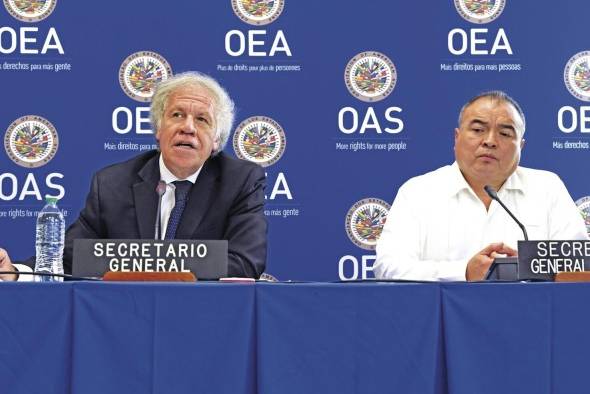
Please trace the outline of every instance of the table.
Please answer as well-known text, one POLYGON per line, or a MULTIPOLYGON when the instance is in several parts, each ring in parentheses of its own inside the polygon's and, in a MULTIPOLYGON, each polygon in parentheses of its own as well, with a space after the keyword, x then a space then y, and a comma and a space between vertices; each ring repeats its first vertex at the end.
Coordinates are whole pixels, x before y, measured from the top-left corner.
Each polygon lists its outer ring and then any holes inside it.
POLYGON ((0 283, 0 299, 4 310, 0 317, 0 392, 5 393, 282 393, 585 393, 589 390, 585 381, 590 347, 590 316, 585 305, 590 296, 590 285, 547 283, 306 283, 250 284, 204 283, 195 284, 70 282, 58 284, 46 283, 0 283))

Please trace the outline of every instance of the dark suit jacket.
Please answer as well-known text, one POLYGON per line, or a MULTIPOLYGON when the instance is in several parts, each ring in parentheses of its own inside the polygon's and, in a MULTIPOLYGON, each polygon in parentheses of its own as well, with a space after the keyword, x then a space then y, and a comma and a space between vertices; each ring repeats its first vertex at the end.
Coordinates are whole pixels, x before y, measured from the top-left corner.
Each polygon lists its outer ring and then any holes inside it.
MULTIPOLYGON (((190 192, 188 201, 175 236, 180 239, 228 239, 228 275, 258 278, 265 268, 267 223, 263 213, 265 178, 264 170, 256 164, 232 158, 222 152, 204 162, 203 168, 190 192)), ((67 229, 64 253, 64 271, 71 274, 72 268, 73 239, 81 238, 104 238, 108 239, 129 238, 153 238, 158 200, 156 189, 160 176, 157 151, 150 151, 125 162, 106 167, 94 175, 86 203, 78 219, 67 229)))

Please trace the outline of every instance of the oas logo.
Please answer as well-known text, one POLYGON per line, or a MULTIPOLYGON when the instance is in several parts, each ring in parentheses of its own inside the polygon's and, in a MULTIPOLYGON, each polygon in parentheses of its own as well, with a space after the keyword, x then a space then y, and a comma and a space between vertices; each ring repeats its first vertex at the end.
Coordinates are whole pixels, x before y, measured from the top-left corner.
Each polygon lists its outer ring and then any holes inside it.
POLYGON ((590 196, 586 196, 581 198, 576 201, 576 204, 581 214, 586 226, 587 232, 590 236, 590 196))
POLYGON ((377 52, 362 52, 353 57, 348 63, 345 70, 345 83, 350 93, 357 98, 366 102, 374 102, 382 100, 388 96, 394 89, 397 79, 397 74, 396 69, 393 63, 388 57, 381 53, 377 52))
POLYGON ((282 12, 284 7, 284 0, 232 0, 232 7, 236 15, 243 21, 252 25, 264 25, 269 24, 276 20, 282 12))
POLYGON ((4 6, 11 15, 18 20, 25 22, 37 22, 46 18, 54 11, 57 1, 58 0, 4 0, 4 6))
POLYGON ((120 84, 125 93, 131 98, 137 101, 144 102, 149 102, 154 94, 155 85, 159 82, 168 78, 172 75, 172 71, 171 67, 165 58, 155 52, 147 51, 141 51, 128 56, 121 65, 119 72, 119 78, 120 84))
POLYGON ((367 198, 359 201, 350 208, 346 216, 346 227, 347 235, 353 243, 362 248, 368 250, 374 250, 377 242, 380 236, 387 217, 388 212, 390 208, 389 204, 380 199, 372 198, 367 198))
POLYGON ((285 134, 281 126, 271 118, 263 116, 255 116, 247 119, 240 123, 234 134, 233 141, 234 152, 239 158, 254 162, 264 167, 270 166, 279 160, 285 151, 286 143, 286 139, 285 134))
POLYGON ((505 7, 506 0, 454 0, 454 3, 457 10, 461 17, 470 22, 481 24, 488 23, 498 18, 503 11, 505 7))
POLYGON ((564 78, 565 84, 570 93, 577 98, 584 101, 590 101, 590 51, 584 51, 578 53, 569 59, 565 67, 564 74, 564 78))
POLYGON ((58 147, 58 136, 55 127, 47 120, 42 117, 34 115, 28 115, 15 120, 8 128, 5 134, 4 143, 6 152, 12 161, 18 165, 29 168, 34 168, 42 166, 48 163, 56 154, 58 147))

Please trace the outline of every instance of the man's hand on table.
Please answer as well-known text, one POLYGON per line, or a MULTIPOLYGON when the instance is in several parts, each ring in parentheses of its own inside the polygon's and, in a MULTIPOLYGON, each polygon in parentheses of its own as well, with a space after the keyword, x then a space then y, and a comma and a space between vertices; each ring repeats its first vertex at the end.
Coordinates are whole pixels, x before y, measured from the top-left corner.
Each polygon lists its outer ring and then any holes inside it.
POLYGON ((466 268, 466 281, 478 281, 483 279, 495 257, 499 255, 505 255, 511 257, 517 256, 517 251, 508 246, 503 243, 494 243, 489 245, 470 259, 466 268))
POLYGON ((11 271, 16 273, 14 274, 0 274, 0 279, 3 281, 13 281, 17 280, 18 276, 17 272, 15 268, 12 263, 7 251, 4 249, 0 248, 0 271, 11 271))

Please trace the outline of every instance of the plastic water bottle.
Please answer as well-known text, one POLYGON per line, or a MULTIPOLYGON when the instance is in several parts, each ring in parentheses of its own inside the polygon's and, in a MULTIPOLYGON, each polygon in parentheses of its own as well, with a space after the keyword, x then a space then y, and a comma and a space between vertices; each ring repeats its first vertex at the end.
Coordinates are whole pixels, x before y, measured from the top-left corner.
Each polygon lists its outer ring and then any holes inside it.
MULTIPOLYGON (((40 272, 63 274, 63 254, 65 235, 65 222, 61 212, 56 205, 57 199, 48 197, 44 208, 38 213, 36 228, 36 258, 35 271, 40 272)), ((44 282, 60 282, 64 280, 60 277, 42 276, 37 276, 35 281, 44 282)))

